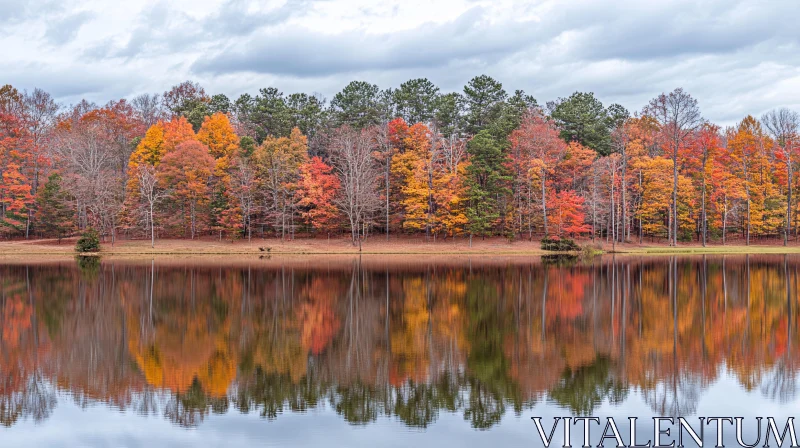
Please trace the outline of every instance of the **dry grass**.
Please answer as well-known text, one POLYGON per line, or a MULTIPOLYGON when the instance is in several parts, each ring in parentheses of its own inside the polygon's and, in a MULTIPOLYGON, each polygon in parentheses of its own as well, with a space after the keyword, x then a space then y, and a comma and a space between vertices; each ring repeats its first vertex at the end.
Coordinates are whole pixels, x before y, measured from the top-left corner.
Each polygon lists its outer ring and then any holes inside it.
MULTIPOLYGON (((426 255, 435 256, 462 255, 511 255, 536 256, 548 253, 541 250, 539 241, 518 240, 510 243, 505 238, 474 238, 471 247, 467 238, 427 241, 422 237, 392 237, 388 242, 384 236, 373 236, 364 243, 361 251, 346 238, 298 238, 294 240, 267 239, 255 238, 250 242, 243 240, 233 242, 211 238, 191 240, 179 239, 156 240, 155 248, 150 248, 150 240, 121 240, 114 245, 102 243, 101 255, 107 256, 130 257, 160 255, 178 256, 209 255, 219 256, 242 255, 311 255, 320 254, 343 255, 373 254, 382 255, 426 255)), ((644 255, 697 254, 785 254, 800 253, 800 245, 792 243, 786 248, 777 240, 771 243, 746 246, 740 243, 725 245, 715 244, 704 247, 696 243, 680 244, 676 247, 670 247, 663 243, 628 243, 616 245, 615 253, 644 255)), ((6 241, 0 242, 0 256, 18 258, 24 256, 57 255, 74 256, 75 239, 65 239, 59 244, 57 240, 6 241)), ((586 240, 578 240, 580 246, 588 246, 608 252, 612 252, 612 246, 604 241, 596 243, 586 240)))
MULTIPOLYGON (((423 238, 402 237, 393 237, 388 241, 382 236, 376 236, 367 240, 362 246, 361 251, 346 238, 306 238, 283 241, 279 239, 261 239, 230 241, 206 238, 193 240, 176 239, 156 240, 155 248, 151 248, 149 240, 120 240, 116 244, 102 243, 101 254, 106 255, 234 255, 240 254, 261 255, 294 254, 426 254, 434 255, 461 254, 538 255, 546 253, 540 249, 539 241, 516 241, 511 243, 501 238, 473 239, 471 248, 468 239, 462 238, 432 241, 427 241, 423 238)), ((11 241, 0 242, 0 255, 8 256, 31 255, 74 255, 75 239, 65 239, 60 244, 55 240, 11 241)))

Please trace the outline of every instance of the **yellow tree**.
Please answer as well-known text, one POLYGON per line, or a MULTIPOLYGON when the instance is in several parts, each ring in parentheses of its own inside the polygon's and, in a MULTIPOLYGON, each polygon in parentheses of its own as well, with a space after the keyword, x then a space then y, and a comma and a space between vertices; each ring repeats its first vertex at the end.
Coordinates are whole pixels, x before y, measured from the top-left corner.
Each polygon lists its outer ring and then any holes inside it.
POLYGON ((208 147, 211 155, 217 162, 218 169, 227 169, 232 158, 239 146, 239 139, 227 115, 218 112, 210 116, 207 116, 197 134, 197 139, 208 147))
POLYGON ((298 199, 295 193, 301 176, 301 167, 308 161, 307 148, 307 139, 296 126, 288 138, 268 136, 260 146, 254 151, 253 158, 260 181, 265 194, 265 207, 274 220, 275 231, 285 238, 288 227, 294 229, 293 223, 298 199))
POLYGON ((233 166, 233 161, 239 147, 239 139, 227 115, 219 112, 206 117, 197 135, 197 140, 206 145, 215 161, 214 178, 212 185, 212 226, 218 230, 221 240, 223 231, 227 232, 232 240, 236 235, 244 226, 244 220, 239 202, 231 187, 231 170, 233 166))
POLYGON ((152 167, 157 167, 166 153, 173 150, 180 144, 186 141, 194 139, 195 136, 191 126, 183 116, 167 122, 159 121, 150 127, 131 155, 128 162, 128 180, 126 186, 126 196, 122 219, 132 225, 135 220, 132 214, 139 206, 142 200, 140 193, 140 183, 138 175, 140 165, 146 164, 152 167))
POLYGON ((746 244, 749 245, 752 234, 776 233, 782 221, 780 206, 784 201, 777 192, 773 178, 773 170, 769 155, 767 139, 759 122, 753 116, 748 116, 740 122, 736 129, 728 131, 728 146, 731 158, 734 162, 733 167, 742 179, 745 192, 746 210, 745 217, 746 223, 745 232, 746 244))

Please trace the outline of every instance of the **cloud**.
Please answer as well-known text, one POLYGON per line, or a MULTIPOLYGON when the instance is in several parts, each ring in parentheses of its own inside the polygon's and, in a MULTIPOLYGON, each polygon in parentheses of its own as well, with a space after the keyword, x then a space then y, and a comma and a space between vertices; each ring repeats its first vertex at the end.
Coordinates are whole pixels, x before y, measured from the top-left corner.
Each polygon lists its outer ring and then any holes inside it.
POLYGON ((67 16, 58 20, 54 20, 49 22, 45 34, 45 39, 50 43, 54 45, 62 45, 73 40, 83 25, 94 18, 94 13, 87 11, 81 11, 67 16))
POLYGON ((800 34, 795 30, 796 0, 667 0, 647 3, 639 0, 588 0, 519 2, 512 0, 390 0, 382 3, 371 0, 277 0, 267 3, 254 0, 173 0, 169 2, 140 0, 111 4, 104 0, 34 0, 27 2, 0 0, 0 45, 5 49, 0 72, 19 88, 43 87, 64 101, 74 101, 82 95, 97 103, 145 92, 161 92, 186 79, 198 80, 209 92, 236 96, 270 86, 289 92, 321 93, 329 99, 352 79, 367 80, 387 89, 412 78, 427 77, 444 91, 460 91, 470 78, 485 73, 501 81, 508 92, 522 88, 543 103, 579 91, 593 91, 605 104, 616 102, 637 111, 653 96, 680 86, 698 98, 705 117, 728 125, 749 113, 757 115, 772 107, 800 107, 800 34))
POLYGON ((301 77, 314 77, 371 70, 392 70, 418 68, 443 67, 457 61, 479 59, 488 64, 523 48, 535 35, 536 23, 531 21, 496 24, 483 22, 484 8, 474 7, 452 21, 441 24, 425 23, 413 29, 387 34, 373 34, 357 31, 329 35, 310 29, 284 28, 258 34, 243 45, 233 45, 210 57, 202 57, 191 67, 195 72, 217 74, 239 72, 265 73, 301 77))

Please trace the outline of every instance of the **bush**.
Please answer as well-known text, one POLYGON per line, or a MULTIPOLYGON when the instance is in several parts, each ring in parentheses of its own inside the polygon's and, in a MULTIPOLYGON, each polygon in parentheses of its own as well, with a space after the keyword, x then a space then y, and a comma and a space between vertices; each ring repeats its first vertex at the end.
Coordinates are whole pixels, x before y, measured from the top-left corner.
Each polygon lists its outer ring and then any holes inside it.
POLYGON ((541 240, 541 249, 548 251, 580 251, 581 249, 573 240, 564 238, 545 238, 541 240))
POLYGON ((93 252, 100 252, 100 242, 99 235, 97 231, 93 229, 89 229, 81 235, 77 242, 76 247, 76 252, 80 253, 93 252))
POLYGON ((603 246, 598 243, 592 243, 583 246, 582 250, 584 255, 589 257, 604 254, 603 246))

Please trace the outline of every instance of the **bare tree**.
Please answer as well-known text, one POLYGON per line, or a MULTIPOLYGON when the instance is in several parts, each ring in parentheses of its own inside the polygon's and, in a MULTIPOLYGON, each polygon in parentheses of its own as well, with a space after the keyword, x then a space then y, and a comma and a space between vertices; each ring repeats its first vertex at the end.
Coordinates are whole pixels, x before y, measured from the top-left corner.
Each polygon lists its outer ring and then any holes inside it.
POLYGON ((137 118, 148 128, 164 117, 164 113, 161 99, 159 94, 150 94, 146 93, 133 98, 131 103, 137 118))
POLYGON ((788 239, 791 232, 791 216, 792 196, 795 150, 798 138, 798 128, 800 128, 800 118, 796 112, 785 108, 782 108, 777 110, 773 110, 764 115, 761 120, 764 125, 775 140, 774 148, 776 153, 782 157, 786 164, 787 182, 786 223, 784 231, 784 246, 788 245, 788 239))
POLYGON ((357 130, 344 126, 338 130, 332 141, 331 152, 331 162, 340 180, 341 186, 340 196, 336 199, 336 203, 349 220, 353 245, 358 244, 360 250, 365 225, 367 221, 380 207, 381 203, 379 195, 378 180, 382 173, 373 155, 374 135, 374 129, 357 130))
POLYGON ((24 115, 32 145, 33 166, 32 187, 32 194, 36 193, 39 182, 40 160, 44 154, 43 151, 52 130, 56 122, 59 106, 53 99, 50 94, 36 87, 33 92, 24 94, 23 99, 24 115))
POLYGON ((390 200, 391 186, 390 182, 391 174, 391 167, 394 150, 389 138, 389 128, 387 123, 383 123, 375 128, 375 136, 377 149, 380 161, 382 165, 384 181, 384 193, 385 223, 385 232, 387 241, 389 240, 390 226, 390 200))
POLYGON ((100 123, 96 121, 74 120, 71 126, 56 134, 51 150, 53 157, 63 170, 65 179, 76 200, 79 227, 86 228, 89 224, 89 216, 92 211, 103 208, 97 204, 108 185, 103 184, 104 180, 114 176, 114 154, 100 123))
POLYGON ((158 203, 167 196, 167 192, 159 187, 156 173, 156 169, 149 164, 143 163, 138 168, 136 173, 140 188, 140 193, 143 203, 147 210, 151 237, 151 248, 154 248, 154 231, 155 225, 154 223, 155 209, 158 203))
POLYGON ((240 207, 242 212, 243 222, 247 230, 248 241, 251 241, 252 233, 252 216, 255 211, 255 200, 256 180, 254 170, 248 158, 244 157, 236 157, 234 164, 234 169, 232 173, 233 189, 239 200, 240 207))
MULTIPOLYGON (((31 144, 32 167, 31 180, 31 194, 35 195, 38 190, 42 159, 44 161, 44 152, 56 122, 59 106, 53 99, 50 94, 41 89, 37 88, 30 93, 25 92, 22 99, 23 114, 31 144)), ((29 207, 26 228, 26 239, 29 235, 32 211, 29 207)))
POLYGON ((665 147, 673 162, 673 180, 672 203, 670 217, 670 245, 676 246, 678 235, 678 218, 677 207, 678 185, 678 155, 680 150, 684 148, 692 134, 702 123, 701 114, 695 99, 681 88, 678 88, 668 94, 663 93, 652 100, 644 109, 644 113, 653 117, 659 121, 664 139, 665 147))

